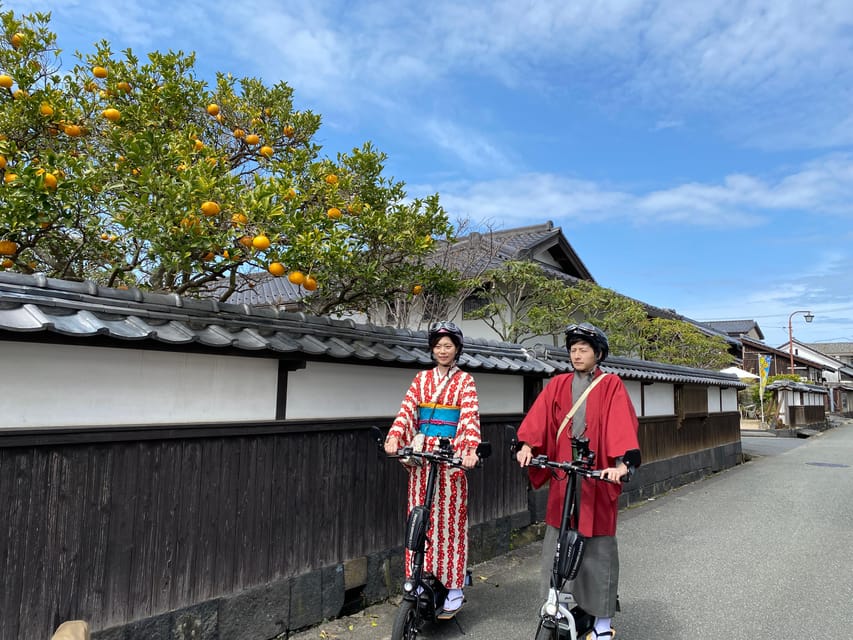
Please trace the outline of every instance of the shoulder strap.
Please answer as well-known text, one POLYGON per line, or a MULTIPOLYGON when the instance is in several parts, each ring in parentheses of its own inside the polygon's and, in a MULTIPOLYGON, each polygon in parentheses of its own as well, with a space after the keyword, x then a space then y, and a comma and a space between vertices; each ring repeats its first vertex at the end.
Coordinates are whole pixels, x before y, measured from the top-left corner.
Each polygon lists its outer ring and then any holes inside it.
POLYGON ((609 374, 603 373, 602 375, 594 379, 572 407, 563 420, 558 430, 556 438, 558 441, 564 429, 575 413, 578 408, 583 404, 589 394, 596 385, 609 374))

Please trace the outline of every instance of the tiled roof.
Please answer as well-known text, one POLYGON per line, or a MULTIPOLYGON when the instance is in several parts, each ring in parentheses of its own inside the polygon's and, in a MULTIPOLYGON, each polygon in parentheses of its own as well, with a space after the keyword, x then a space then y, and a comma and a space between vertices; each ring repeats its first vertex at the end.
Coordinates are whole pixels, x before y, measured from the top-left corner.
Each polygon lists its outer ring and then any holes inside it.
POLYGON ((828 394, 829 392, 826 388, 822 386, 789 380, 781 379, 783 380, 777 380, 767 385, 765 388, 770 390, 783 389, 823 394, 828 394))
POLYGON ((759 339, 763 339, 763 334, 755 321, 744 319, 742 320, 729 320, 704 322, 700 323, 715 330, 735 337, 746 334, 753 330, 757 331, 759 339))
MULTIPOLYGON (((295 310, 304 297, 311 295, 311 292, 293 284, 285 277, 275 277, 266 271, 259 271, 240 275, 237 290, 229 297, 228 302, 234 304, 246 304, 267 307, 274 307, 295 310)), ((217 281, 211 285, 210 291, 213 297, 217 297, 225 291, 227 285, 222 281, 217 281)))
MULTIPOLYGON (((460 270, 469 278, 491 269, 500 268, 506 261, 531 259, 538 248, 559 243, 562 250, 557 253, 565 257, 583 277, 592 280, 586 268, 564 238, 561 229, 549 222, 543 224, 492 232, 485 234, 475 233, 459 238, 449 247, 444 243, 440 243, 435 255, 444 261, 443 250, 449 251, 446 265, 460 270)), ((286 278, 275 278, 264 270, 241 275, 238 288, 228 300, 233 303, 272 306, 295 305, 310 293, 289 283, 286 278)), ((539 262, 540 266, 549 274, 570 282, 576 282, 579 278, 551 265, 539 262)), ((224 291, 224 284, 218 281, 211 290, 218 294, 224 291)))
POLYGON ((802 343, 806 346, 816 351, 830 356, 847 355, 853 355, 853 342, 837 342, 833 343, 802 343))
MULTIPOLYGON (((214 350, 226 348, 256 352, 265 351, 281 356, 302 359, 397 363, 404 366, 424 367, 431 364, 425 332, 364 324, 266 308, 181 297, 175 294, 145 293, 137 289, 119 290, 99 286, 91 282, 77 282, 49 279, 41 275, 28 275, 0 272, 0 338, 14 340, 17 333, 54 333, 77 339, 102 336, 128 342, 128 346, 148 341, 181 349, 193 343, 214 350)), ((540 347, 532 351, 519 345, 469 337, 459 364, 473 371, 501 372, 545 376, 572 370, 565 349, 540 347)), ((734 376, 716 372, 623 358, 611 357, 604 368, 626 378, 673 382, 694 382, 722 386, 745 386, 734 376)))
MULTIPOLYGON (((620 378, 628 380, 640 380, 658 382, 707 384, 718 386, 745 388, 750 385, 739 380, 735 374, 729 374, 715 371, 621 357, 610 355, 601 366, 604 371, 617 374, 620 378)), ((561 362, 560 371, 565 372, 571 371, 572 367, 565 349, 551 346, 538 346, 535 350, 551 363, 561 362)))

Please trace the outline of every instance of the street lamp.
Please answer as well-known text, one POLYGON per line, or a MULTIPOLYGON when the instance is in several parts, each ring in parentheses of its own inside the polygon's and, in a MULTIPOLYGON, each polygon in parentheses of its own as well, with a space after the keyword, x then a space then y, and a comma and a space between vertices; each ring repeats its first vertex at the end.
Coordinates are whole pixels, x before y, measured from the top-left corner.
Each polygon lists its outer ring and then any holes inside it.
POLYGON ((793 342, 792 327, 792 319, 795 314, 800 313, 806 314, 804 316, 807 323, 811 323, 815 316, 809 311, 798 310, 793 312, 789 316, 788 326, 789 332, 789 345, 790 367, 790 373, 794 374, 795 369, 794 364, 793 342))

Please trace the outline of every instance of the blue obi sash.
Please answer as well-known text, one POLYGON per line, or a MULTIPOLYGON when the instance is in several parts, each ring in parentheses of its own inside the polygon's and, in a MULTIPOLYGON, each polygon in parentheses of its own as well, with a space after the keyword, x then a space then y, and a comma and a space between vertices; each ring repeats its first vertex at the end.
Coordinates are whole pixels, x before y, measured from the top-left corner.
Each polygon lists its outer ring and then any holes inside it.
POLYGON ((419 431, 427 436, 450 438, 455 437, 460 416, 460 407, 444 405, 433 403, 421 403, 418 408, 418 425, 419 431))

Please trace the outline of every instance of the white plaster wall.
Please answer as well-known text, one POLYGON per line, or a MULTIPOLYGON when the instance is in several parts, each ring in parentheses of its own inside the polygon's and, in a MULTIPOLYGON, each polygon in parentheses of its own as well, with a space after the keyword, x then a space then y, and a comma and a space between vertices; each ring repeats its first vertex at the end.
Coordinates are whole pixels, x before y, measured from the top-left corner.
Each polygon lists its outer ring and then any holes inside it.
POLYGON ((306 368, 288 373, 286 419, 366 417, 396 415, 402 399, 416 372, 410 369, 351 365, 345 367, 339 364, 308 362, 306 368))
POLYGON ((669 416, 675 414, 674 397, 674 385, 670 383, 654 383, 645 387, 645 416, 669 416))
POLYGON ((738 390, 733 388, 722 389, 721 398, 721 411, 725 412, 738 411, 738 390))
MULTIPOLYGON (((305 369, 289 373, 286 418, 291 419, 332 418, 358 418, 395 415, 416 371, 411 369, 325 363, 309 363, 305 369)), ((474 376, 482 414, 495 413, 520 413, 523 409, 523 378, 519 376, 491 374, 475 372, 474 376)))
POLYGON ((641 410, 642 405, 641 401, 642 395, 642 385, 640 381, 632 380, 623 381, 630 397, 636 413, 638 417, 642 415, 641 410))
POLYGON ((721 406, 720 387, 710 386, 707 389, 707 401, 709 414, 721 412, 721 406))
POLYGON ((32 343, 4 342, 0 363, 0 428, 85 425, 164 424, 275 419, 277 361, 272 359, 175 353, 132 349, 102 348, 32 343))

